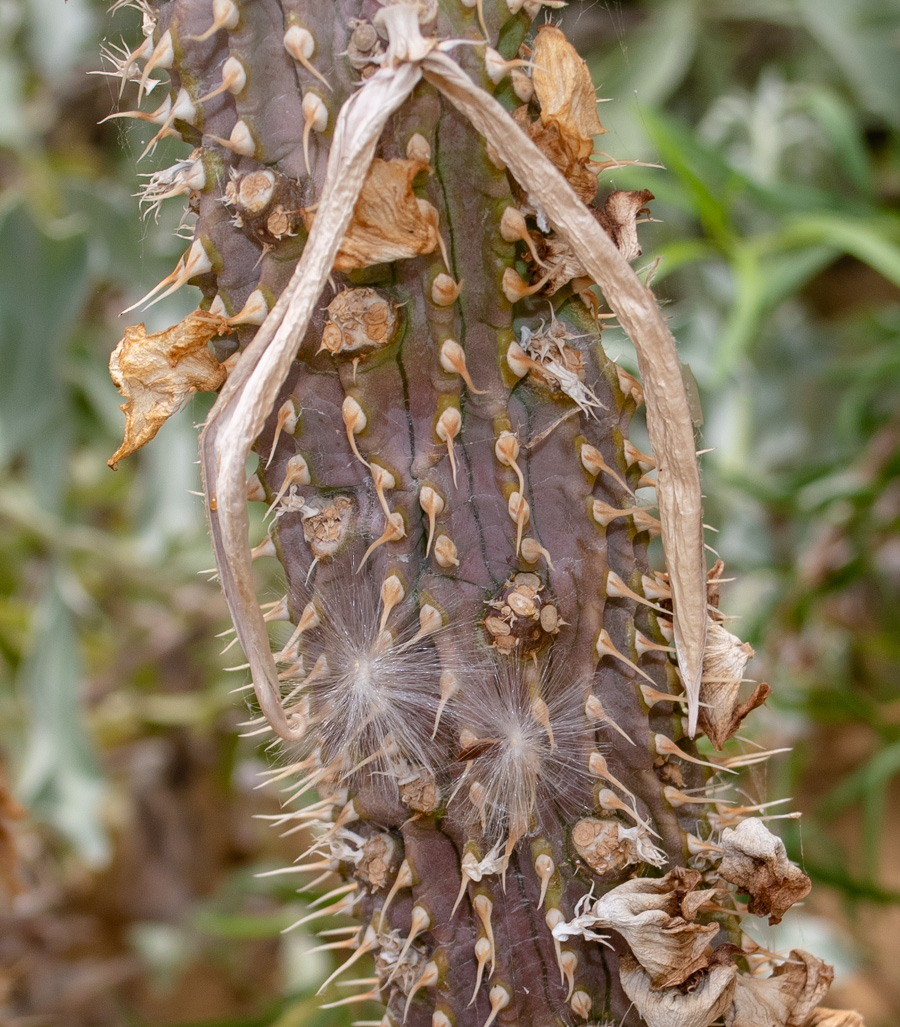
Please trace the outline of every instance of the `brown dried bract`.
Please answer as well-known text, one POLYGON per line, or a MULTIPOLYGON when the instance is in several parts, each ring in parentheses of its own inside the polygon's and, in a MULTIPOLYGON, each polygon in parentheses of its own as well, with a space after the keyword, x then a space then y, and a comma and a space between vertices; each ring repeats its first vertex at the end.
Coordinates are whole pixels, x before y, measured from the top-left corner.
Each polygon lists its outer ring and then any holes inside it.
POLYGON ((550 642, 559 630, 559 620, 556 608, 543 594, 543 584, 538 576, 530 573, 516 574, 506 582, 499 596, 488 604, 492 611, 484 619, 484 626, 491 642, 501 652, 507 654, 517 653, 522 654, 533 652, 550 642))
POLYGON ((178 411, 196 391, 217 391, 228 377, 226 367, 217 361, 208 348, 209 341, 217 335, 228 334, 232 330, 226 319, 198 309, 187 316, 183 321, 159 333, 147 334, 143 323, 125 328, 125 334, 111 354, 109 368, 113 383, 127 401, 119 407, 125 412, 126 423, 123 443, 107 463, 115 470, 118 462, 151 441, 168 418, 178 411))
POLYGON ((751 818, 743 821, 735 830, 725 829, 721 841, 723 855, 718 871, 721 877, 749 895, 748 912, 757 915, 768 915, 770 924, 779 923, 787 909, 808 894, 811 888, 810 879, 788 859, 784 843, 767 829, 759 818, 751 818))
POLYGON ((737 978, 732 1007, 725 1016, 726 1027, 808 1027, 810 1015, 831 986, 834 974, 832 967, 803 951, 791 950, 789 960, 777 968, 769 978, 761 978, 742 975, 737 978))
MULTIPOLYGON (((344 272, 430 253, 438 247, 438 212, 427 200, 416 197, 411 184, 420 171, 430 170, 430 166, 422 161, 404 159, 384 160, 374 158, 355 208, 350 226, 341 244, 334 265, 334 270, 344 272)), ((303 216, 308 230, 312 225, 315 214, 306 211, 303 216)))
POLYGON ((513 111, 513 118, 542 152, 566 178, 581 201, 589 205, 596 195, 598 184, 597 175, 585 164, 573 158, 570 149, 561 138, 559 126, 554 125, 547 127, 539 120, 532 122, 527 104, 513 111))
POLYGON ((659 866, 667 861, 665 855, 655 847, 647 831, 639 826, 628 828, 618 819, 589 817, 578 821, 572 831, 572 841, 581 858, 599 875, 622 869, 629 865, 643 862, 659 866))
POLYGON ((397 326, 396 307, 391 301, 372 288, 343 289, 332 301, 327 308, 329 319, 324 327, 322 335, 322 347, 333 354, 353 353, 386 345, 392 337, 397 326))
POLYGON ((649 190, 626 191, 617 190, 610 193, 605 202, 603 210, 597 212, 597 219, 613 240, 626 261, 631 262, 641 255, 642 250, 637 235, 637 223, 640 216, 647 213, 646 204, 655 198, 649 190))
POLYGON ((708 967, 712 956, 709 943, 719 930, 718 923, 700 924, 693 922, 699 908, 716 890, 694 891, 701 878, 699 871, 676 867, 660 879, 639 878, 627 881, 606 893, 593 906, 592 913, 597 926, 615 929, 626 940, 633 955, 648 976, 653 989, 667 988, 681 984, 694 974, 708 967))
POLYGON ((752 647, 729 632, 717 621, 710 619, 707 630, 700 698, 707 706, 700 709, 699 725, 718 750, 735 733, 744 717, 764 702, 772 692, 767 683, 759 684, 746 702, 739 702, 738 698, 746 664, 754 654, 752 647))
POLYGON ((347 496, 338 496, 335 500, 323 503, 314 500, 305 508, 302 519, 304 536, 317 560, 332 556, 339 548, 346 537, 350 526, 350 512, 353 507, 353 500, 347 496))
POLYGON ((361 855, 354 874, 374 890, 382 888, 388 883, 399 862, 398 846, 389 833, 375 834, 367 839, 362 848, 361 855))
POLYGON ((635 959, 626 953, 620 958, 620 979, 623 989, 648 1027, 707 1027, 718 1019, 730 1007, 738 969, 723 952, 720 958, 715 953, 707 971, 695 976, 689 989, 674 987, 654 989, 650 977, 635 959))
POLYGON ((557 130, 561 145, 573 162, 582 163, 589 160, 592 153, 594 137, 606 131, 597 116, 595 91, 588 66, 558 27, 548 24, 540 27, 534 44, 533 59, 534 63, 533 76, 534 91, 540 105, 542 126, 557 130))

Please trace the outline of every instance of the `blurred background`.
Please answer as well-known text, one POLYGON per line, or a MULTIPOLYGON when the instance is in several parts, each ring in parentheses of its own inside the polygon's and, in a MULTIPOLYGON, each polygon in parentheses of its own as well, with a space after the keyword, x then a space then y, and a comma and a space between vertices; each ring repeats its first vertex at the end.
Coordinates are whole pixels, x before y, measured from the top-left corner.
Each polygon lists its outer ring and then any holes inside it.
MULTIPOLYGON (((163 428, 156 442, 111 473, 105 463, 121 438, 123 419, 105 365, 129 320, 118 313, 171 270, 182 249, 179 200, 141 221, 136 197, 143 175, 175 161, 188 147, 168 141, 136 167, 150 128, 126 119, 97 123, 119 104, 117 81, 101 75, 100 45, 139 40, 139 15, 90 0, 0 0, 0 922, 0 1022, 17 1027, 147 1025, 274 1027, 350 1023, 343 1008, 318 1014, 312 993, 324 967, 303 932, 279 933, 306 908, 286 877, 255 876, 291 862, 299 850, 259 817, 278 813, 278 792, 257 789, 268 758, 255 738, 239 738, 244 677, 223 670, 241 659, 214 637, 229 626, 218 588, 201 573, 211 560, 197 489, 196 429, 209 399, 200 398, 163 428)), ((606 172, 603 186, 652 189, 654 223, 642 227, 643 258, 679 343, 702 403, 706 516, 730 578, 722 605, 758 653, 749 671, 775 691, 746 729, 762 745, 794 747, 756 783, 804 817, 777 825, 815 885, 810 899, 778 929, 760 928, 757 936, 771 948, 800 943, 835 963, 839 974, 828 1004, 856 1006, 874 1027, 900 1020, 896 941, 900 934, 900 240, 900 11, 895 0, 613 0, 570 4, 562 20, 595 72, 609 155, 665 165, 606 172)), ((173 324, 196 305, 187 288, 145 314, 148 332, 173 324)), ((603 345, 626 366, 634 359, 620 331, 608 329, 603 345)))

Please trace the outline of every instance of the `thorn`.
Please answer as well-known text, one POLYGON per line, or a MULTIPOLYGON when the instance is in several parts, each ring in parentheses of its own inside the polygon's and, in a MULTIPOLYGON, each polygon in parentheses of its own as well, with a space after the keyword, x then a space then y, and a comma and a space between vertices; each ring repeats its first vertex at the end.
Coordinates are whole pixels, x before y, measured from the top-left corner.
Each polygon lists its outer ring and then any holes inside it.
POLYGON ((479 395, 487 394, 485 390, 480 390, 475 387, 468 370, 463 349, 457 341, 448 338, 442 343, 440 351, 440 363, 442 368, 449 373, 459 374, 465 382, 470 392, 479 395))
POLYGON ((384 490, 393 490, 396 486, 396 480, 394 476, 391 472, 377 464, 372 463, 370 466, 375 489, 380 503, 386 517, 390 517, 392 512, 389 507, 384 494, 384 490))
POLYGON ((380 595, 383 608, 379 626, 379 633, 384 631, 387 620, 393 608, 405 598, 405 590, 397 574, 389 574, 383 581, 380 595))
POLYGON ((613 644, 607 630, 604 627, 599 634, 595 649, 601 659, 607 656, 617 659, 633 670, 642 677, 646 679, 650 684, 655 686, 653 679, 633 662, 617 650, 613 644))
POLYGON ((551 752, 556 750, 556 744, 554 738, 550 716, 549 709, 546 702, 539 696, 535 696, 531 705, 531 713, 544 729, 547 733, 551 748, 551 752))
POLYGON ((429 556, 434 535, 436 517, 442 513, 445 507, 444 499, 430 486, 424 484, 419 490, 419 505, 428 517, 429 526, 425 557, 429 556))
POLYGON ((256 546, 251 549, 251 560, 255 560, 264 557, 275 557, 277 553, 274 541, 270 535, 266 535, 266 537, 256 546))
POLYGON ((725 765, 702 760, 696 757, 689 755, 681 750, 676 743, 661 733, 657 733, 652 736, 657 753, 662 756, 673 755, 697 765, 709 767, 719 772, 736 773, 736 771, 725 765))
POLYGON ((365 430, 367 426, 367 418, 359 403, 353 397, 348 395, 344 399, 341 411, 346 430, 347 437, 354 455, 363 465, 371 470, 371 465, 360 455, 356 442, 356 436, 365 430))
MULTIPOLYGON (((303 456, 298 453, 287 460, 284 478, 278 493, 266 512, 265 518, 271 516, 283 497, 293 485, 299 485, 308 486, 311 481, 308 464, 303 456)), ((272 455, 274 455, 274 442, 272 455)))
POLYGON ((663 794, 667 802, 675 808, 685 805, 692 804, 700 805, 703 804, 714 804, 721 803, 724 801, 715 797, 699 796, 690 796, 671 785, 668 785, 663 788, 663 794))
POLYGON ((280 932, 283 934, 314 920, 329 916, 343 914, 352 915, 354 903, 354 895, 349 895, 333 905, 324 909, 317 910, 304 916, 280 932))
POLYGON ((490 989, 489 998, 491 1012, 484 1024, 483 1027, 490 1027, 499 1012, 507 1007, 510 1002, 510 993, 504 986, 499 984, 494 986, 490 989))
POLYGON ((435 425, 435 433, 439 439, 447 445, 449 459, 451 466, 454 487, 457 487, 457 471, 453 443, 461 428, 461 415, 459 409, 454 406, 448 406, 441 414, 435 425))
POLYGON ((246 488, 246 498, 248 502, 262 502, 266 500, 266 492, 258 473, 254 473, 247 479, 246 488))
POLYGON ((627 741, 633 745, 637 744, 631 738, 606 712, 600 699, 592 693, 588 698, 585 705, 585 713, 591 719, 600 722, 604 722, 615 730, 627 741))
POLYGON ((372 552, 381 545, 391 541, 402 539, 406 533, 402 515, 398 512, 394 512, 389 515, 384 533, 368 547, 357 569, 356 574, 360 573, 372 552))
POLYGON ((476 1000, 481 984, 485 965, 491 956, 492 952, 491 944, 487 938, 483 936, 476 941, 474 948, 474 952, 477 963, 477 969, 476 980, 471 999, 467 1006, 471 1006, 476 1000))
POLYGON ((293 434, 296 429, 299 420, 300 412, 293 399, 288 398, 281 406, 278 411, 273 439, 265 468, 268 468, 272 461, 282 431, 286 430, 288 434, 293 434))
POLYGON ((140 103, 147 85, 151 72, 157 68, 168 69, 174 65, 174 47, 171 32, 167 29, 159 39, 145 65, 139 82, 138 95, 138 102, 140 103))
POLYGON ((262 290, 258 288, 251 292, 240 311, 227 319, 228 323, 235 326, 244 324, 261 326, 264 322, 269 310, 269 304, 262 290))
MULTIPOLYGON (((320 1004, 319 1009, 323 1010, 332 1009, 359 1002, 368 1001, 379 1001, 381 991, 380 986, 376 986, 368 991, 328 1003, 320 1004)), ((344 964, 345 968, 350 961, 344 964)), ((355 956, 350 958, 356 958, 355 956)))
POLYGON ((530 507, 527 501, 520 492, 514 491, 510 493, 508 504, 508 513, 511 519, 517 526, 516 546, 515 551, 518 556, 520 548, 523 530, 525 525, 529 522, 530 514, 530 507))
POLYGON ((635 648, 639 657, 644 655, 649 652, 662 652, 668 654, 675 654, 676 651, 674 647, 662 645, 655 642, 636 628, 634 632, 635 648))
MULTIPOLYGON (((263 619, 266 623, 275 622, 290 620, 290 614, 287 594, 279 600, 271 604, 264 604, 270 608, 263 614, 263 619)), ((261 609, 265 609, 264 605, 261 609)))
POLYGON ((222 66, 222 80, 220 85, 198 99, 197 103, 203 103, 226 91, 236 95, 242 92, 246 85, 247 75, 242 63, 237 57, 229 56, 222 66))
MULTIPOLYGON (((369 925, 365 931, 362 942, 354 954, 332 973, 317 990, 316 995, 321 995, 328 985, 344 972, 365 954, 378 946, 376 931, 369 925)), ((347 1000, 347 1002, 357 1001, 354 997, 347 1000)), ((381 990, 377 988, 373 990, 377 993, 381 990)))
POLYGON ((423 932, 430 929, 433 921, 429 912, 423 905, 417 904, 412 907, 410 930, 398 955, 392 972, 385 983, 390 983, 399 971, 406 955, 413 941, 423 932))
POLYGON ((304 158, 307 175, 311 174, 308 149, 309 135, 312 129, 321 134, 327 128, 328 120, 328 111, 322 99, 315 93, 310 91, 304 95, 301 107, 304 118, 304 125, 302 139, 304 158))
POLYGON ((541 886, 538 905, 540 909, 543 907, 549 884, 556 871, 555 865, 553 860, 547 853, 541 853, 535 860, 534 865, 536 873, 541 882, 541 886))
POLYGON ((535 564, 542 556, 551 571, 555 569, 548 551, 537 542, 534 538, 528 537, 522 539, 520 550, 520 554, 523 560, 530 564, 535 564))
POLYGON ((459 682, 457 677, 453 671, 446 670, 441 673, 440 680, 440 699, 435 718, 434 726, 431 738, 433 740, 436 736, 443 711, 448 701, 459 688, 459 682))
POLYGON ((413 876, 412 869, 407 859, 404 859, 400 865, 394 882, 380 910, 379 928, 379 932, 383 930, 384 926, 384 917, 388 909, 396 895, 401 889, 411 887, 413 883, 413 876))
POLYGON ((588 473, 595 475, 604 473, 611 477, 628 493, 632 494, 631 490, 625 481, 604 459, 601 452, 593 446, 586 443, 581 446, 580 457, 582 465, 588 473))
POLYGON ((630 807, 609 789, 600 789, 597 796, 599 805, 606 810, 623 812, 641 827, 656 838, 661 839, 661 835, 657 832, 630 807))
POLYGON ((495 970, 496 951, 491 921, 493 903, 489 896, 482 892, 476 895, 472 901, 473 907, 481 923, 490 946, 489 956, 491 965, 491 976, 495 970))
POLYGON ((212 263, 206 252, 202 242, 198 237, 179 260, 174 270, 137 302, 125 309, 122 313, 127 313, 142 305, 151 306, 176 291, 190 279, 198 275, 206 273, 212 270, 212 263), (156 295, 161 289, 166 290, 156 295), (152 302, 148 301, 155 296, 152 302))
POLYGON ((441 533, 435 542, 434 550, 435 552, 435 560, 439 566, 444 568, 455 567, 459 567, 458 549, 449 535, 441 533))
MULTIPOLYGON (((448 274, 441 272, 435 276, 432 283, 431 294, 432 301, 436 306, 445 307, 452 305, 460 295, 464 284, 463 279, 458 283, 448 274)), ((445 365, 445 370, 449 370, 445 365)))
POLYGON ((439 969, 437 963, 432 960, 425 965, 423 972, 413 985, 407 996, 406 1003, 404 1008, 403 1021, 405 1023, 411 1002, 418 991, 424 987, 430 987, 436 984, 439 978, 439 969))
POLYGON ((657 465, 655 459, 651 456, 642 452, 629 440, 625 439, 623 443, 623 449, 626 465, 630 467, 637 463, 642 472, 646 473, 654 469, 657 465))
POLYGON ((257 144, 250 127, 244 119, 239 119, 235 124, 227 140, 221 137, 209 134, 207 138, 229 150, 243 156, 252 157, 256 155, 257 144))
POLYGON ((288 54, 309 72, 323 83, 328 89, 332 90, 331 86, 322 74, 315 69, 310 62, 315 50, 315 41, 310 31, 304 27, 295 23, 288 28, 283 37, 283 43, 288 54))
POLYGON ((516 461, 520 452, 520 446, 516 436, 511 432, 504 429, 500 434, 495 444, 494 451, 495 457, 501 465, 513 469, 517 477, 520 494, 524 494, 524 478, 521 470, 516 461))
POLYGON ((567 1003, 571 998, 574 990, 574 973, 578 963, 578 955, 574 952, 569 950, 565 950, 561 952, 559 964, 563 979, 568 985, 568 989, 566 999, 567 1003))
POLYGON ((397 649, 398 653, 404 651, 422 639, 440 630, 443 625, 443 619, 439 611, 433 606, 426 603, 421 608, 419 614, 420 629, 406 642, 397 649))
POLYGON ((202 35, 187 37, 193 41, 202 42, 207 40, 218 31, 223 28, 230 31, 238 26, 240 18, 240 14, 234 0, 212 0, 213 20, 212 24, 202 35))
POLYGON ((506 207, 502 216, 499 228, 501 237, 508 243, 513 243, 521 240, 526 246, 534 263, 541 267, 546 269, 547 265, 539 258, 534 241, 528 230, 525 218, 515 206, 511 205, 506 207))
POLYGON ((570 1006, 576 1015, 586 1020, 590 1016, 592 1004, 592 1000, 590 996, 586 991, 579 989, 574 992, 570 1001, 570 1006))
POLYGON ((631 599, 657 612, 664 614, 669 613, 629 588, 621 577, 610 568, 607 573, 606 588, 607 595, 614 598, 631 599))

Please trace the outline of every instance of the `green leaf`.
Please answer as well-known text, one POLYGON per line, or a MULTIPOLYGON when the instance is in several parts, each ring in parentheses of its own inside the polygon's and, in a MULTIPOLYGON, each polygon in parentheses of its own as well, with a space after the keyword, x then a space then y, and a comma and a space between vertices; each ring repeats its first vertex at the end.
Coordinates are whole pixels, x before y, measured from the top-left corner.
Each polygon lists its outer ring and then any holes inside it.
POLYGON ((900 126, 900 109, 897 99, 900 94, 900 62, 898 58, 897 41, 900 36, 900 9, 893 0, 799 0, 798 8, 808 30, 838 65, 861 102, 871 111, 878 114, 893 126, 900 126))
POLYGON ((37 816, 51 823, 78 849, 83 859, 91 865, 102 865, 109 857, 109 846, 100 815, 105 786, 91 741, 83 724, 80 694, 83 676, 76 634, 70 610, 64 599, 61 573, 57 570, 51 577, 35 615, 28 651, 18 676, 17 685, 29 712, 29 728, 19 782, 19 796, 37 816))
POLYGON ((66 344, 88 295, 87 246, 82 232, 52 237, 41 228, 24 205, 17 205, 6 212, 0 221, 0 413, 0 464, 20 454, 44 432, 63 431, 56 423, 63 399, 62 365, 66 344))

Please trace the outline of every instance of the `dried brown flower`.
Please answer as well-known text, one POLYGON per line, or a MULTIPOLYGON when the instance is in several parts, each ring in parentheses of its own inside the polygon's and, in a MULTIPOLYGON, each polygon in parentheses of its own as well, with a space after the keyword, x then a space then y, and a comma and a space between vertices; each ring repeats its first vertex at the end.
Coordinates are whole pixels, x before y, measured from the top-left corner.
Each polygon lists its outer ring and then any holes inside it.
POLYGON ((769 978, 761 978, 742 975, 737 977, 732 1006, 725 1016, 726 1027, 806 1027, 811 1013, 830 987, 833 977, 833 968, 802 950, 792 950, 788 961, 777 968, 769 978))
POLYGON ((749 895, 749 912, 756 915, 768 915, 770 924, 778 924, 789 907, 806 896, 811 888, 810 879, 788 859, 784 843, 769 831, 759 818, 748 818, 733 830, 727 829, 723 832, 721 843, 724 852, 718 871, 721 877, 749 895))
POLYGON ((157 333, 147 334, 143 323, 125 328, 125 335, 110 355, 109 370, 114 384, 127 401, 119 407, 125 412, 126 423, 123 443, 107 462, 115 470, 119 460, 131 454, 152 440, 164 423, 197 391, 216 391, 228 377, 226 367, 217 361, 208 348, 207 343, 217 335, 230 333, 231 329, 226 319, 198 309, 176 325, 157 333))
MULTIPOLYGON (((344 272, 433 252, 439 245, 437 210, 426 200, 416 197, 412 187, 413 179, 430 165, 417 160, 403 159, 385 160, 374 158, 354 210, 350 226, 342 241, 333 269, 344 272)), ((311 228, 315 215, 308 211, 303 214, 307 229, 311 228)))

